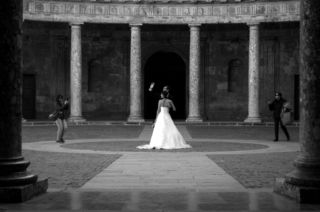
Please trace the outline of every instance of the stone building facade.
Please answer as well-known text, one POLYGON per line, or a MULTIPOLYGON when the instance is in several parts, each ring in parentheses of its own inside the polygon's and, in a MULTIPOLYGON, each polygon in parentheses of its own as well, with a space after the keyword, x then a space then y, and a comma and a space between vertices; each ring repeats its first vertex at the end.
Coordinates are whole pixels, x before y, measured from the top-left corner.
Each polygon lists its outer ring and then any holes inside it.
POLYGON ((100 0, 62 1, 24 0, 23 47, 23 114, 25 119, 45 119, 52 110, 55 96, 59 94, 71 97, 70 121, 81 121, 93 119, 140 121, 155 118, 157 104, 150 97, 148 90, 150 83, 154 81, 156 85, 155 90, 160 92, 164 85, 170 85, 178 111, 172 115, 174 119, 193 121, 235 121, 258 122, 270 120, 271 116, 266 100, 274 98, 274 92, 281 91, 284 97, 295 106, 295 120, 299 118, 299 1, 222 0, 192 1, 104 1, 100 0))

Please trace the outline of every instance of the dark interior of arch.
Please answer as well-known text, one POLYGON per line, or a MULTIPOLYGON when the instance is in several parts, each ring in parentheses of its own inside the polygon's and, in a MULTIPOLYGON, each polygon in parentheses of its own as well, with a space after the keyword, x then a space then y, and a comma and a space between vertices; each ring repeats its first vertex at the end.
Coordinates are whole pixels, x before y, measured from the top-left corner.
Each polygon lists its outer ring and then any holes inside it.
POLYGON ((146 62, 144 71, 145 75, 144 85, 145 89, 144 114, 145 119, 155 119, 156 115, 157 107, 159 99, 151 97, 148 90, 150 86, 151 82, 155 82, 154 93, 160 94, 164 86, 171 86, 170 94, 174 97, 173 101, 177 109, 176 113, 171 110, 170 109, 170 113, 173 119, 186 119, 186 66, 183 60, 177 53, 171 52, 160 51, 153 54, 146 62))

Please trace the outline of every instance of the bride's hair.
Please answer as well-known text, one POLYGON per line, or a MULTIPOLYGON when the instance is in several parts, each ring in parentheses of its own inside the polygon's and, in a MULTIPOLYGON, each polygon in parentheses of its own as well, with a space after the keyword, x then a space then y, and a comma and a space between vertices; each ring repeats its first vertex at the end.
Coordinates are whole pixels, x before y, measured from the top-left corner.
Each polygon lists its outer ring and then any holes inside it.
POLYGON ((166 98, 168 97, 168 92, 166 91, 162 91, 161 93, 165 99, 166 98))

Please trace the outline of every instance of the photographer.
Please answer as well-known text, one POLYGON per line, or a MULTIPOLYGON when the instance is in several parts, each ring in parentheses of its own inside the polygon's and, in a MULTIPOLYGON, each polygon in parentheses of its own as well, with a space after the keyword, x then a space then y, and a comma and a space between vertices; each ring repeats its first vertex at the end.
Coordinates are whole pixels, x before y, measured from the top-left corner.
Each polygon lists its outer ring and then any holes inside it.
POLYGON ((280 126, 287 138, 287 141, 290 141, 290 136, 286 128, 283 124, 281 120, 281 112, 283 108, 284 103, 288 102, 287 101, 286 99, 282 98, 282 94, 280 92, 276 92, 278 93, 275 93, 275 98, 273 102, 272 103, 269 99, 268 102, 268 103, 270 111, 273 111, 274 124, 275 134, 275 139, 272 141, 276 142, 278 141, 279 127, 279 123, 280 125, 280 126))
POLYGON ((63 101, 63 96, 59 94, 56 98, 55 107, 58 114, 56 122, 57 128, 58 126, 57 138, 56 142, 59 143, 64 143, 65 141, 63 138, 64 135, 67 128, 67 124, 65 118, 65 110, 68 110, 69 106, 69 102, 67 97, 65 101, 63 101))

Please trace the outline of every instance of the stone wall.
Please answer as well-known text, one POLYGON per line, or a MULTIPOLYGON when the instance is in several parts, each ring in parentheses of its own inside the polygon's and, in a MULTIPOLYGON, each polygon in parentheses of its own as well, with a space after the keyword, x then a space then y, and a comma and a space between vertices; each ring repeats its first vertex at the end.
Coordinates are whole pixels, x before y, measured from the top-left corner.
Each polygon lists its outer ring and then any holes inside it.
POLYGON ((36 79, 36 96, 35 100, 36 114, 36 118, 42 118, 47 117, 49 111, 52 111, 54 107, 54 99, 56 94, 60 93, 65 95, 65 83, 64 85, 65 80, 61 80, 64 76, 64 71, 70 69, 65 67, 66 57, 65 53, 66 49, 64 41, 58 42, 51 38, 54 34, 52 29, 63 28, 67 29, 65 24, 51 24, 49 26, 40 22, 39 23, 35 22, 35 23, 24 22, 23 27, 23 33, 24 37, 23 42, 23 74, 34 74, 36 79))
POLYGON ((213 30, 211 38, 207 42, 207 47, 206 52, 207 62, 205 71, 206 87, 205 112, 206 114, 204 118, 211 120, 244 120, 247 114, 248 88, 247 84, 248 80, 248 31, 246 25, 234 25, 235 30, 227 26, 218 26, 213 30))
MULTIPOLYGON (((129 50, 128 47, 129 43, 125 38, 130 37, 128 26, 123 37, 121 34, 122 26, 118 31, 109 26, 105 29, 95 25, 84 25, 82 28, 82 72, 83 76, 82 85, 82 105, 84 117, 90 119, 125 119, 128 114, 129 103, 128 85, 128 71, 129 59, 127 55, 129 50)), ((26 21, 24 24, 24 73, 32 73, 36 74, 36 119, 45 119, 49 111, 53 110, 54 101, 57 94, 61 94, 70 97, 70 27, 66 24, 35 22, 30 22, 26 21)))
MULTIPOLYGON (((248 116, 248 57, 249 27, 244 24, 221 24, 217 25, 201 25, 201 114, 205 120, 220 121, 242 121, 248 116)), ((82 68, 83 72, 82 97, 83 114, 86 119, 123 120, 129 116, 129 82, 130 50, 130 29, 128 25, 83 24, 82 29, 82 68)), ((48 113, 52 110, 55 95, 59 93, 69 97, 70 91, 70 26, 65 23, 36 22, 24 21, 24 73, 36 73, 36 119, 46 118, 48 113)), ((267 107, 267 99, 274 99, 274 91, 280 91, 288 101, 294 103, 294 77, 299 71, 298 61, 299 55, 299 23, 271 23, 260 25, 260 109, 262 120, 271 119, 271 114, 267 107)), ((142 37, 142 69, 148 58, 154 53, 161 50, 177 53, 183 60, 186 65, 186 85, 185 99, 188 101, 189 35, 189 26, 145 25, 141 27, 142 37)), ((143 93, 148 89, 143 87, 143 93)), ((142 75, 144 81, 144 69, 142 75)))
POLYGON ((129 49, 129 41, 125 38, 129 38, 129 26, 121 33, 122 29, 116 30, 106 27, 106 29, 100 25, 87 26, 85 25, 82 31, 83 39, 82 54, 83 76, 83 102, 82 104, 84 117, 88 119, 94 118, 95 119, 124 119, 128 117, 129 101, 129 92, 128 88, 129 76, 129 69, 128 69, 130 62, 128 57, 129 49))

